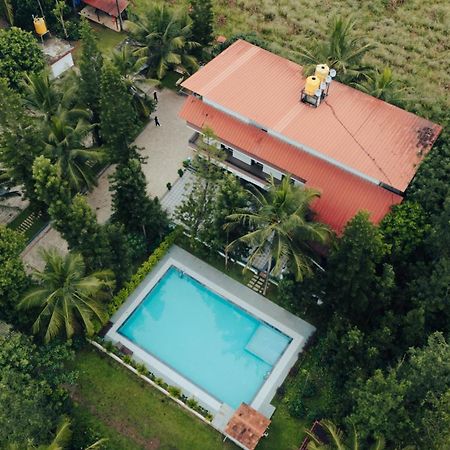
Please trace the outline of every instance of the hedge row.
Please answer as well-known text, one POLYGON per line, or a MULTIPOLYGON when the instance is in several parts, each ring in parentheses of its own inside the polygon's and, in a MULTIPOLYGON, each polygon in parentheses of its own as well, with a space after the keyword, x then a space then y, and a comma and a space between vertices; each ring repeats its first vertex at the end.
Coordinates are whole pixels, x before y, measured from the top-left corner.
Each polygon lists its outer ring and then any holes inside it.
POLYGON ((111 317, 115 313, 124 302, 134 291, 144 279, 164 256, 184 230, 180 227, 176 227, 172 232, 168 234, 162 242, 149 257, 140 267, 136 273, 132 277, 130 281, 126 283, 124 287, 114 296, 108 307, 108 311, 111 317))

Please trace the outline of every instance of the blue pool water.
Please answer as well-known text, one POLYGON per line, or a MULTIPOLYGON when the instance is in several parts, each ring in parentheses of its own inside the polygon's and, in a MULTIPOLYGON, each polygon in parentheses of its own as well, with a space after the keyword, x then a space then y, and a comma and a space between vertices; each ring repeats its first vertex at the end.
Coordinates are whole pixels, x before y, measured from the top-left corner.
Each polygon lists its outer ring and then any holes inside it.
POLYGON ((266 377, 291 340, 289 337, 263 323, 172 266, 128 318, 118 331, 122 335, 167 365, 217 399, 236 408, 243 402, 250 403, 264 382, 266 377))

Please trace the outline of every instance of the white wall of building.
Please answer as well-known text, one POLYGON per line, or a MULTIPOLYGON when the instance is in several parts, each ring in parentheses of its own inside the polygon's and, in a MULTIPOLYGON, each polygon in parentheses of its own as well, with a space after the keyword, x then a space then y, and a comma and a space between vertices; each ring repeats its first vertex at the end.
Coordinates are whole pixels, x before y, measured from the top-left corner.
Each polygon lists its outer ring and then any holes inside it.
POLYGON ((243 153, 233 149, 233 157, 247 164, 251 165, 252 158, 243 153))
POLYGON ((69 53, 51 65, 52 78, 56 78, 58 77, 64 72, 70 68, 73 67, 74 64, 71 51, 69 53))
POLYGON ((263 172, 267 174, 271 175, 276 179, 281 180, 283 175, 283 173, 269 166, 264 164, 263 167, 263 172))

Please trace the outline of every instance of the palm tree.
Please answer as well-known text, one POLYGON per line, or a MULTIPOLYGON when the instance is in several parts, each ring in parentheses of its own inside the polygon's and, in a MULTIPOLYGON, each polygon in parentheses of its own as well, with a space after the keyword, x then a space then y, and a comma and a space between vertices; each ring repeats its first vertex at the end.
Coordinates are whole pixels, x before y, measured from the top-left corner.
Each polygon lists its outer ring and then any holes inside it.
POLYGON ((300 55, 306 64, 317 65, 315 64, 327 63, 330 68, 334 68, 337 73, 337 77, 342 81, 349 82, 359 77, 368 68, 361 65, 362 59, 367 52, 375 47, 370 43, 364 43, 363 37, 353 35, 353 30, 355 26, 355 21, 350 18, 345 19, 340 17, 335 17, 332 24, 330 36, 328 41, 318 45, 313 50, 302 49, 300 55))
MULTIPOLYGON (((359 442, 357 433, 355 428, 351 442, 347 445, 344 441, 343 434, 330 420, 322 420, 320 423, 322 429, 325 431, 329 438, 330 443, 323 443, 318 436, 308 430, 306 432, 310 439, 311 439, 307 447, 308 450, 330 450, 334 449, 339 450, 357 450, 362 447, 359 442)), ((364 447, 368 450, 383 450, 385 447, 384 439, 378 438, 374 444, 370 448, 364 447)))
MULTIPOLYGON (((57 113, 51 117, 44 130, 44 137, 45 150, 48 154, 50 158, 57 165, 60 176, 67 180, 72 190, 77 191, 84 189, 91 190, 96 183, 95 175, 92 168, 93 163, 103 161, 105 157, 105 153, 95 148, 85 148, 84 143, 95 125, 87 123, 85 119, 80 117, 73 126, 72 111, 59 109, 57 113)), ((74 116, 80 116, 79 111, 74 116)), ((87 119, 87 112, 85 116, 87 119)))
POLYGON ((263 194, 255 188, 248 191, 251 199, 252 206, 244 211, 228 216, 225 228, 236 228, 238 224, 243 224, 249 227, 251 231, 232 242, 227 247, 227 251, 240 241, 248 245, 253 249, 247 262, 247 266, 251 265, 257 257, 269 253, 269 259, 264 294, 266 293, 271 267, 271 259, 275 260, 273 271, 278 274, 286 263, 295 275, 297 280, 302 280, 304 276, 311 273, 314 262, 311 256, 312 252, 311 243, 326 243, 330 235, 330 230, 326 225, 308 220, 308 215, 311 203, 320 196, 319 192, 313 189, 299 187, 291 184, 291 178, 287 175, 278 186, 272 176, 267 193, 263 194))
POLYGON ((154 109, 154 102, 149 98, 141 87, 142 83, 145 83, 145 77, 140 74, 145 66, 147 59, 145 56, 139 57, 133 53, 129 45, 124 45, 120 51, 114 51, 112 55, 112 62, 119 72, 129 91, 133 97, 134 106, 137 113, 141 118, 147 118, 154 109))
MULTIPOLYGON (((27 445, 26 448, 17 444, 10 444, 7 450, 63 450, 67 448, 71 441, 72 435, 71 424, 71 420, 67 417, 63 417, 58 425, 55 435, 53 439, 50 444, 46 445, 41 445, 37 447, 33 445, 27 445)), ((108 440, 103 438, 97 441, 84 450, 92 450, 101 448, 101 445, 108 440)))
POLYGON ((150 7, 145 12, 141 12, 134 21, 126 21, 125 25, 136 45, 136 54, 140 57, 145 57, 149 67, 148 75, 155 76, 159 81, 163 78, 168 69, 179 66, 185 71, 196 70, 198 66, 196 58, 188 53, 200 44, 191 40, 191 22, 187 13, 178 11, 168 8, 163 4, 150 7))
POLYGON ((394 104, 400 100, 399 93, 404 89, 399 89, 398 84, 393 75, 392 71, 389 67, 385 67, 383 71, 375 70, 365 76, 366 80, 361 83, 355 83, 355 87, 368 94, 380 99, 394 104))
POLYGON ((27 292, 19 304, 19 309, 28 310, 40 310, 32 328, 34 334, 44 333, 44 342, 48 342, 62 333, 63 328, 68 339, 83 328, 90 336, 94 331, 94 325, 96 321, 102 323, 106 320, 107 316, 103 301, 110 297, 111 290, 114 285, 112 272, 108 270, 100 271, 86 275, 83 258, 78 253, 70 253, 63 256, 54 249, 41 251, 41 255, 45 263, 45 269, 41 272, 36 271, 33 275, 39 285, 27 292))
MULTIPOLYGON (((76 91, 76 85, 73 78, 69 77, 65 78, 63 86, 58 85, 57 81, 50 79, 49 70, 44 71, 26 76, 22 85, 24 101, 25 105, 36 115, 43 116, 47 122, 51 117, 57 113, 60 108, 71 109, 75 101, 76 91)), ((78 114, 82 115, 82 111, 78 110, 72 109, 72 115, 78 114)))

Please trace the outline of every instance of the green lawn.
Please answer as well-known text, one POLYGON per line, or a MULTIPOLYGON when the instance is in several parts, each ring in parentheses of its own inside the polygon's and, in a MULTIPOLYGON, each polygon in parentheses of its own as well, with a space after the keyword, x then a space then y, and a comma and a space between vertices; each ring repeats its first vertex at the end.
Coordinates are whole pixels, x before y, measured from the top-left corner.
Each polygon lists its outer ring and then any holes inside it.
MULTIPOLYGON (((127 35, 123 32, 119 33, 112 30, 108 28, 92 22, 90 22, 91 26, 95 32, 98 39, 98 47, 105 57, 106 56, 110 55, 114 48, 115 48, 125 39, 127 35)), ((72 44, 76 47, 72 54, 76 65, 81 54, 82 48, 81 43, 82 42, 78 41, 72 44)))
POLYGON ((164 450, 189 450, 200 449, 204 450, 235 449, 234 444, 222 442, 222 436, 210 427, 177 405, 171 400, 108 357, 91 348, 86 348, 78 353, 74 363, 75 369, 80 373, 74 395, 77 405, 75 409, 75 418, 85 424, 89 424, 109 440, 106 448, 113 450, 159 449, 164 450))
MULTIPOLYGON (((84 428, 94 429, 98 435, 108 439, 106 448, 112 450, 139 450, 143 449, 180 450, 186 449, 217 450, 231 450, 237 448, 229 442, 223 443, 221 435, 150 386, 140 380, 133 374, 108 357, 89 347, 82 350, 77 354, 74 365, 79 374, 74 396, 76 405, 73 413, 76 423, 82 424, 84 428)), ((289 414, 286 405, 281 401, 276 401, 277 410, 273 416, 269 431, 269 436, 260 442, 258 449, 265 450, 296 450, 304 435, 304 429, 308 422, 292 418, 289 414)), ((287 380, 288 386, 295 385, 295 379, 287 380)))

